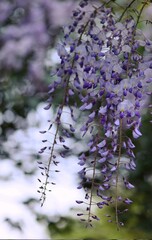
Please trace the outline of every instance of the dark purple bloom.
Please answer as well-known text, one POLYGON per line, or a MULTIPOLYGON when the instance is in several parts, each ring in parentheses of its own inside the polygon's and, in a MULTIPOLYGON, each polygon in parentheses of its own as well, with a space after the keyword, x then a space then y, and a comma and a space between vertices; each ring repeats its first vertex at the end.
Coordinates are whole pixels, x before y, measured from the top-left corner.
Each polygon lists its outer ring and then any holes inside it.
POLYGON ((76 200, 77 205, 78 204, 82 204, 83 202, 84 201, 76 200))
POLYGON ((133 202, 133 201, 128 198, 127 197, 124 201, 124 203, 125 203, 129 205, 133 202))
POLYGON ((74 127, 70 124, 70 130, 71 132, 75 132, 75 131, 74 127))
POLYGON ((65 145, 62 146, 67 150, 71 149, 65 145))

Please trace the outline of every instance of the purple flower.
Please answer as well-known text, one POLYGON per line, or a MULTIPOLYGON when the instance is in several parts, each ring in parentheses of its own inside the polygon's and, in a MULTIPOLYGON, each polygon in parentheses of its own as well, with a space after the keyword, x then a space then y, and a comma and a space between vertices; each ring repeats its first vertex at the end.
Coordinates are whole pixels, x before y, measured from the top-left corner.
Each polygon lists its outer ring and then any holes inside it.
POLYGON ((96 145, 100 148, 103 148, 106 144, 106 140, 101 141, 99 144, 96 145))
POLYGON ((129 205, 133 202, 133 201, 128 198, 127 197, 124 201, 124 203, 125 203, 129 205))
MULTIPOLYGON (((47 107, 49 109, 53 101, 58 104, 53 124, 57 127, 55 138, 51 147, 51 156, 49 159, 50 166, 54 160, 53 156, 57 157, 57 145, 63 143, 63 153, 70 149, 66 144, 67 138, 75 138, 79 140, 83 141, 87 144, 81 144, 80 149, 75 149, 79 157, 78 163, 82 169, 78 171, 78 175, 81 180, 77 188, 80 189, 84 188, 85 194, 86 213, 88 216, 88 224, 92 219, 99 220, 97 216, 92 213, 92 206, 95 204, 98 208, 102 208, 111 204, 115 204, 116 208, 116 214, 123 213, 119 209, 118 200, 127 204, 133 203, 130 199, 118 195, 120 191, 119 186, 123 186, 129 190, 135 188, 123 175, 127 169, 129 171, 135 170, 136 166, 134 161, 135 157, 133 150, 135 147, 130 136, 131 130, 134 138, 142 136, 140 129, 143 110, 147 97, 148 88, 152 72, 149 61, 144 59, 144 54, 139 54, 138 49, 140 45, 148 47, 146 44, 146 39, 142 36, 143 43, 138 44, 140 37, 135 28, 139 25, 132 19, 124 18, 122 22, 116 21, 115 17, 110 8, 106 8, 106 3, 99 8, 89 6, 89 1, 81 1, 77 10, 73 11, 72 21, 66 29, 62 43, 58 45, 58 53, 60 58, 60 62, 55 70, 57 78, 49 87, 49 99, 47 107), (68 124, 63 122, 64 107, 71 109, 69 117, 68 124), (58 99, 58 90, 62 88, 62 97, 58 99), (97 196, 97 203, 93 202, 94 192, 97 196), (77 119, 73 117, 75 111, 74 108, 76 108, 77 119), (109 192, 115 192, 115 196, 109 196, 109 192), (75 119, 74 124, 71 122, 75 119), (113 191, 114 186, 116 190, 113 191)), ((85 202, 77 200, 78 205, 85 202)), ((124 224, 117 220, 119 226, 124 224)), ((43 152, 46 148, 43 148, 39 151, 43 152)), ((71 154, 72 150, 67 152, 71 154)), ((83 215, 80 212, 79 216, 83 215)))
POLYGON ((84 201, 76 200, 77 205, 78 204, 82 204, 83 202, 84 201))
POLYGON ((140 137, 141 135, 142 137, 142 134, 139 130, 138 128, 135 128, 132 133, 134 138, 135 138, 135 139, 140 137))
POLYGON ((129 189, 133 189, 134 187, 135 186, 130 183, 124 178, 123 180, 126 188, 129 189))
POLYGON ((103 163, 107 160, 106 157, 102 157, 104 158, 100 158, 98 161, 99 163, 103 163))
POLYGON ((81 160, 77 163, 81 166, 84 166, 85 165, 85 161, 83 160, 81 160))

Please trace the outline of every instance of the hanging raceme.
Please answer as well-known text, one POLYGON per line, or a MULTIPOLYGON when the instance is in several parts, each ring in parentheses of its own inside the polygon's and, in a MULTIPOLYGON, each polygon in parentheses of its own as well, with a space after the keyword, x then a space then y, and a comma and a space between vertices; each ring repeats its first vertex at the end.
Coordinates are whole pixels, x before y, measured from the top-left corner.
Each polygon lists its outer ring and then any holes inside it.
MULTIPOLYGON (((52 144, 48 147, 43 147, 40 151, 42 154, 46 149, 50 151, 50 156, 48 161, 44 167, 42 162, 38 162, 40 170, 41 168, 44 180, 39 180, 42 184, 39 191, 41 194, 41 203, 44 204, 47 188, 49 183, 51 166, 58 166, 58 155, 65 159, 67 152, 71 153, 70 147, 66 145, 67 138, 74 138, 77 131, 80 131, 82 137, 87 143, 88 148, 84 152, 80 152, 78 158, 78 164, 83 168, 78 173, 80 180, 78 189, 84 188, 85 192, 84 200, 76 200, 77 204, 86 204, 86 211, 77 214, 88 226, 92 226, 92 220, 100 220, 94 213, 94 205, 101 209, 105 206, 111 206, 115 208, 115 217, 108 215, 108 222, 116 221, 117 229, 125 224, 121 222, 121 214, 128 211, 127 205, 131 204, 132 200, 127 197, 127 189, 133 189, 134 185, 127 180, 128 172, 136 170, 135 156, 133 150, 135 147, 133 140, 143 135, 140 131, 142 111, 148 98, 152 73, 152 61, 146 59, 144 54, 152 47, 152 42, 145 37, 138 29, 138 25, 142 12, 148 1, 144 1, 136 19, 131 16, 126 16, 124 11, 118 20, 110 7, 110 3, 115 1, 109 1, 99 6, 99 4, 89 4, 89 1, 85 0, 80 2, 79 6, 73 13, 70 25, 64 28, 64 38, 57 48, 60 59, 60 63, 56 69, 56 80, 49 87, 49 95, 48 104, 45 109, 49 109, 54 102, 58 102, 58 95, 62 88, 62 96, 56 110, 56 116, 54 120, 47 131, 51 131, 52 125, 56 126, 52 144), (65 126, 62 119, 62 115, 65 107, 69 108, 74 125, 70 123, 65 126), (74 108, 79 109, 83 118, 80 129, 76 128, 77 120, 74 115, 74 108), (62 150, 57 148, 57 144, 62 145, 62 150), (126 193, 122 195, 123 187, 126 193), (144 49, 141 54, 140 48, 144 49), (131 131, 132 137, 129 136, 131 131), (121 204, 121 212, 119 207, 121 204)), ((131 7, 134 1, 129 3, 127 10, 131 7)), ((40 133, 45 134, 46 130, 40 133)), ((48 140, 43 140, 44 143, 48 140)))

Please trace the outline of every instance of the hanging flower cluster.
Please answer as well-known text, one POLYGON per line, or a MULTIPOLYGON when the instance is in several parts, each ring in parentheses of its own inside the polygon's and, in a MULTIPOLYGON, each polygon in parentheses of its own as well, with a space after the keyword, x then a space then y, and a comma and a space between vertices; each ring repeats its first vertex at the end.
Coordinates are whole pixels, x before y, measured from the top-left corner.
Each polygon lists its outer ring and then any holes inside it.
MULTIPOLYGON (((119 219, 119 215, 128 210, 127 205, 131 204, 132 200, 121 194, 121 188, 129 189, 133 189, 134 185, 127 180, 127 171, 133 171, 136 167, 134 151, 135 146, 132 140, 143 135, 140 131, 142 110, 146 107, 147 98, 150 93, 150 85, 152 77, 152 62, 144 57, 144 52, 152 48, 152 42, 146 38, 137 27, 141 13, 147 2, 143 3, 142 9, 136 21, 131 17, 124 20, 118 21, 113 14, 111 9, 105 3, 101 6, 88 6, 88 0, 80 1, 79 8, 74 11, 71 24, 64 28, 64 39, 62 43, 58 45, 58 54, 61 60, 59 65, 56 69, 56 79, 49 87, 49 97, 46 109, 50 108, 53 102, 58 102, 58 106, 55 118, 47 131, 51 131, 51 126, 56 125, 53 141, 51 146, 42 148, 40 154, 49 148, 50 152, 50 157, 46 166, 39 162, 42 173, 45 179, 41 186, 39 191, 41 194, 41 201, 43 206, 49 181, 50 169, 52 165, 58 166, 58 152, 63 159, 70 150, 70 147, 66 145, 67 139, 73 137, 75 133, 77 120, 74 115, 74 107, 77 107, 83 115, 83 122, 81 122, 81 127, 76 131, 80 131, 83 139, 87 141, 88 149, 84 152, 80 152, 78 163, 83 169, 79 172, 80 182, 78 186, 79 189, 83 188, 86 193, 83 200, 76 200, 77 204, 86 204, 86 211, 78 214, 82 221, 86 221, 87 225, 91 225, 92 220, 100 220, 93 212, 92 208, 95 204, 99 209, 110 205, 115 208, 115 220, 118 230, 123 224, 119 219), (63 123, 62 116, 65 107, 69 108, 74 124, 68 123, 65 128, 63 123), (58 92, 62 90, 62 99, 58 100, 58 92), (120 202, 125 208, 120 211, 119 206, 120 202), (58 149, 58 145, 62 145, 62 149, 58 149)), ((109 222, 114 220, 108 216, 109 222)))

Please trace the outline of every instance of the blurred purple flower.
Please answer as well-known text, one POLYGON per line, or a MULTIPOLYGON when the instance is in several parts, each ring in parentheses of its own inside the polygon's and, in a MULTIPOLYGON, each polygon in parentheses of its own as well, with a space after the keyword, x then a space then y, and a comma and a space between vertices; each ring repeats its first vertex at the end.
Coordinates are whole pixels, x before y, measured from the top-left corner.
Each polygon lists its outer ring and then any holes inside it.
POLYGON ((69 13, 71 13, 75 3, 71 1, 66 1, 62 3, 57 0, 32 0, 34 1, 26 0, 27 1, 14 0, 10 1, 6 0, 0 0, 0 28, 1 32, 0 39, 0 69, 4 72, 13 71, 17 72, 22 71, 27 67, 25 74, 30 80, 43 80, 44 76, 44 60, 45 60, 47 51, 53 42, 54 37, 57 33, 57 29, 62 25, 67 22, 68 18, 70 17, 69 13))

